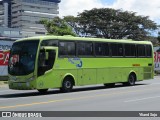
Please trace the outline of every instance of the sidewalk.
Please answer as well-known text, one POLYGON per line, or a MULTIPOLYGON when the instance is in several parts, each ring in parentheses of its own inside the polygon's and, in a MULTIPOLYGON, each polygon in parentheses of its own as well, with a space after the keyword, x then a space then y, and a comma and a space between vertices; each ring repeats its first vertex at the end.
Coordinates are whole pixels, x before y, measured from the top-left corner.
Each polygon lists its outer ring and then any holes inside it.
POLYGON ((0 88, 5 87, 7 87, 8 86, 7 81, 0 81, 0 88))

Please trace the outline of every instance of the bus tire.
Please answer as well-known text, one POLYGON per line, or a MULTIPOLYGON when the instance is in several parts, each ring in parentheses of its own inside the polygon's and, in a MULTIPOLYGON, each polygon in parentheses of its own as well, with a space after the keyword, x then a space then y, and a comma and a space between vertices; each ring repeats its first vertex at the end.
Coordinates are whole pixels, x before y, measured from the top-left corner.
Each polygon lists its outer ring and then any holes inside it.
POLYGON ((47 93, 48 89, 38 89, 39 93, 43 94, 47 93))
POLYGON ((124 85, 130 86, 134 86, 136 81, 136 75, 133 73, 131 73, 128 78, 128 82, 124 83, 124 85))
POLYGON ((111 88, 115 87, 115 83, 105 83, 104 85, 106 86, 104 87, 111 88))
POLYGON ((61 89, 60 87, 61 92, 66 92, 64 93, 72 91, 73 86, 73 82, 71 78, 72 77, 66 77, 63 81, 61 89))

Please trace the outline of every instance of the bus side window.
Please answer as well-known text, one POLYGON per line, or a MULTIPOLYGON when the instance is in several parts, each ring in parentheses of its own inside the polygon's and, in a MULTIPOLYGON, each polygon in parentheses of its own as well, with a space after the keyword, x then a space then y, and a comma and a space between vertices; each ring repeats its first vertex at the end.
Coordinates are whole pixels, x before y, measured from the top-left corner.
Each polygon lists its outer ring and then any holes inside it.
POLYGON ((145 53, 145 45, 137 45, 137 53, 138 57, 145 57, 146 56, 145 53))
POLYGON ((118 56, 123 56, 123 52, 124 54, 123 49, 123 44, 119 44, 117 45, 118 49, 117 47, 118 51, 118 56))
POLYGON ((75 46, 75 42, 70 42, 60 41, 59 44, 59 56, 75 56, 76 52, 75 46))
POLYGON ((151 45, 146 45, 146 56, 148 57, 152 57, 152 49, 151 45))
POLYGON ((93 56, 93 43, 91 42, 77 42, 77 47, 78 51, 77 49, 78 53, 78 56, 93 56))
POLYGON ((109 47, 108 43, 95 43, 95 52, 96 56, 109 56, 109 47))
POLYGON ((123 44, 112 43, 110 44, 111 48, 111 52, 113 57, 118 57, 116 56, 123 57, 123 44))
POLYGON ((125 57, 136 57, 136 48, 135 44, 124 44, 125 52, 125 57))

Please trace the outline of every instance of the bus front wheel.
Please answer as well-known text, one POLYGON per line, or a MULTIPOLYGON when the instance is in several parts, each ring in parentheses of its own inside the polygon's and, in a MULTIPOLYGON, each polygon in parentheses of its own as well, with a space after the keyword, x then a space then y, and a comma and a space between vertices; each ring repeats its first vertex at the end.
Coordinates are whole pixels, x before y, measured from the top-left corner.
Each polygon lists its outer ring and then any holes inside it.
POLYGON ((69 78, 71 77, 66 77, 63 82, 62 85, 63 86, 59 89, 63 92, 70 92, 71 91, 73 87, 73 83, 71 79, 69 78))

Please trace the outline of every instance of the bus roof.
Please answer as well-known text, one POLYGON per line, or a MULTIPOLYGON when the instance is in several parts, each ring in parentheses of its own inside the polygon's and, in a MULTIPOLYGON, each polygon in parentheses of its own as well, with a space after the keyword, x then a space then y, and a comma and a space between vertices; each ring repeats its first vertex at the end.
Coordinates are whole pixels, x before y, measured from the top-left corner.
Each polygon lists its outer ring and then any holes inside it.
POLYGON ((50 39, 55 40, 53 39, 58 40, 65 40, 63 41, 67 40, 71 40, 70 41, 74 40, 81 41, 87 41, 102 42, 113 42, 117 43, 115 42, 124 43, 131 43, 146 44, 153 44, 149 41, 135 41, 131 39, 126 39, 128 40, 122 39, 113 39, 99 38, 95 38, 83 37, 79 37, 67 36, 69 35, 65 36, 59 36, 49 35, 45 35, 47 36, 42 36, 30 37, 17 40, 18 43, 18 41, 31 40, 52 40, 50 39))

